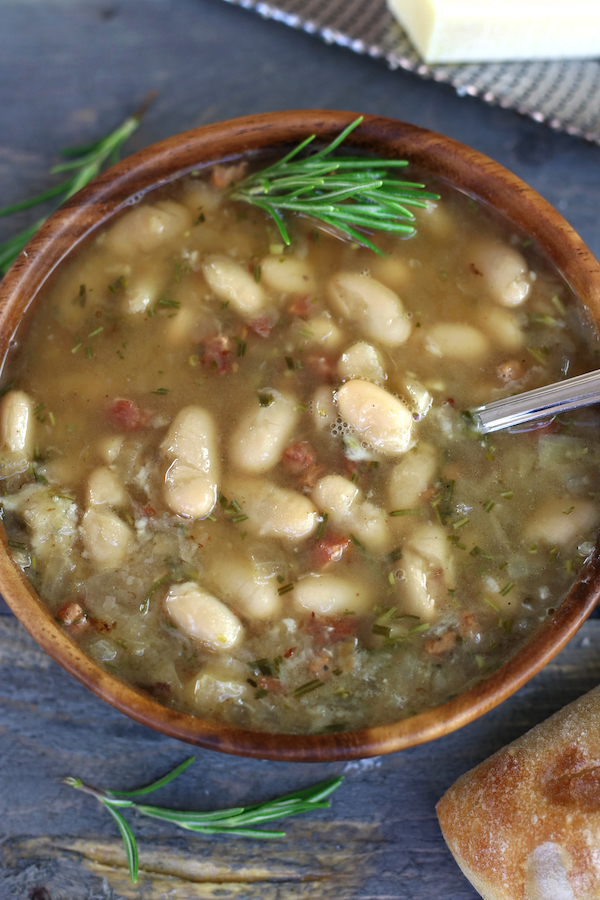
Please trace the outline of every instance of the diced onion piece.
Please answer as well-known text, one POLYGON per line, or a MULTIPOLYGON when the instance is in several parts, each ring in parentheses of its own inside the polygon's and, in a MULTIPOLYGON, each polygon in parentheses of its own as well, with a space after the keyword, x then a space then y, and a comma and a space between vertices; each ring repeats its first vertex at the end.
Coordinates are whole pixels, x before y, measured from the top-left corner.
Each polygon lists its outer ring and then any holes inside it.
POLYGON ((240 621, 227 606, 211 594, 201 588, 193 581, 172 586, 165 600, 166 611, 176 624, 191 637, 202 642, 214 650, 228 649, 236 645, 242 640, 244 632, 240 621))

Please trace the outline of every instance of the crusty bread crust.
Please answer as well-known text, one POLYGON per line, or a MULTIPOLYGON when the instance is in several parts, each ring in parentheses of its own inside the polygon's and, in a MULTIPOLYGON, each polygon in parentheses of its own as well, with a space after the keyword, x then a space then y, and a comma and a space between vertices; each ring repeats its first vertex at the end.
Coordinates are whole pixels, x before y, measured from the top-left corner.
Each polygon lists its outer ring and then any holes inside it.
POLYGON ((485 900, 598 900, 600 896, 600 686, 574 702, 460 778, 446 793, 436 807, 444 837, 461 869, 485 900))

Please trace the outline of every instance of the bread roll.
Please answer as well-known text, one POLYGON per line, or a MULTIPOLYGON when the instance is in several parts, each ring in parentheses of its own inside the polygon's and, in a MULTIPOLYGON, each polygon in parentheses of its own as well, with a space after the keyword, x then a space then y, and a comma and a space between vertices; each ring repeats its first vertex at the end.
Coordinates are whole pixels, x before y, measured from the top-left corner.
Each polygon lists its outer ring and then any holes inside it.
POLYGON ((600 686, 574 702, 460 778, 446 793, 436 807, 444 837, 461 869, 485 900, 598 900, 600 896, 600 686))

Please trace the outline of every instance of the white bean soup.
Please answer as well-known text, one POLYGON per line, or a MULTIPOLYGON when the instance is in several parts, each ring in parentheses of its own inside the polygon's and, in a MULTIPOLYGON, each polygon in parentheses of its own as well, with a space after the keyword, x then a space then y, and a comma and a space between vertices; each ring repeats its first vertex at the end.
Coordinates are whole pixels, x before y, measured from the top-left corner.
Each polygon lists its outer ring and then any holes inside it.
POLYGON ((228 200, 225 184, 235 171, 216 166, 206 179, 190 176, 124 212, 67 261, 37 303, 35 315, 19 334, 4 369, 0 427, 1 503, 12 554, 61 626, 98 664, 165 705, 243 728, 276 732, 322 732, 355 729, 397 721, 442 704, 490 674, 527 642, 562 601, 596 538, 600 451, 597 413, 574 413, 527 432, 480 437, 464 411, 469 407, 588 370, 597 364, 596 338, 569 289, 525 237, 508 228, 480 204, 442 185, 427 185, 443 197, 417 214, 417 235, 410 239, 374 236, 385 257, 342 240, 300 217, 289 222, 293 244, 285 248, 273 223, 260 211, 228 200))

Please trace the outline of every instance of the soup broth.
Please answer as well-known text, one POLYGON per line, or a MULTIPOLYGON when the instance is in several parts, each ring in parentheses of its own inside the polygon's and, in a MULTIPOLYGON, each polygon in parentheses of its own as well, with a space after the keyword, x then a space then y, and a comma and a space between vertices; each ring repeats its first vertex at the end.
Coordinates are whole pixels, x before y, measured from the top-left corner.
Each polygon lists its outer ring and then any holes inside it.
POLYGON ((564 597, 593 542, 598 519, 599 423, 594 412, 576 413, 524 432, 481 437, 465 409, 591 369, 598 363, 596 339, 568 287, 529 242, 479 203, 441 184, 441 199, 418 214, 415 238, 377 237, 382 257, 298 218, 290 222, 292 245, 285 248, 274 225, 262 212, 228 200, 226 183, 237 169, 216 166, 206 177, 188 176, 125 211, 70 257, 36 303, 35 315, 17 336, 4 369, 0 430, 0 484, 3 519, 13 556, 64 630, 101 666, 163 703, 195 715, 254 730, 307 733, 355 729, 392 722, 438 706, 492 673, 531 638, 564 597))

